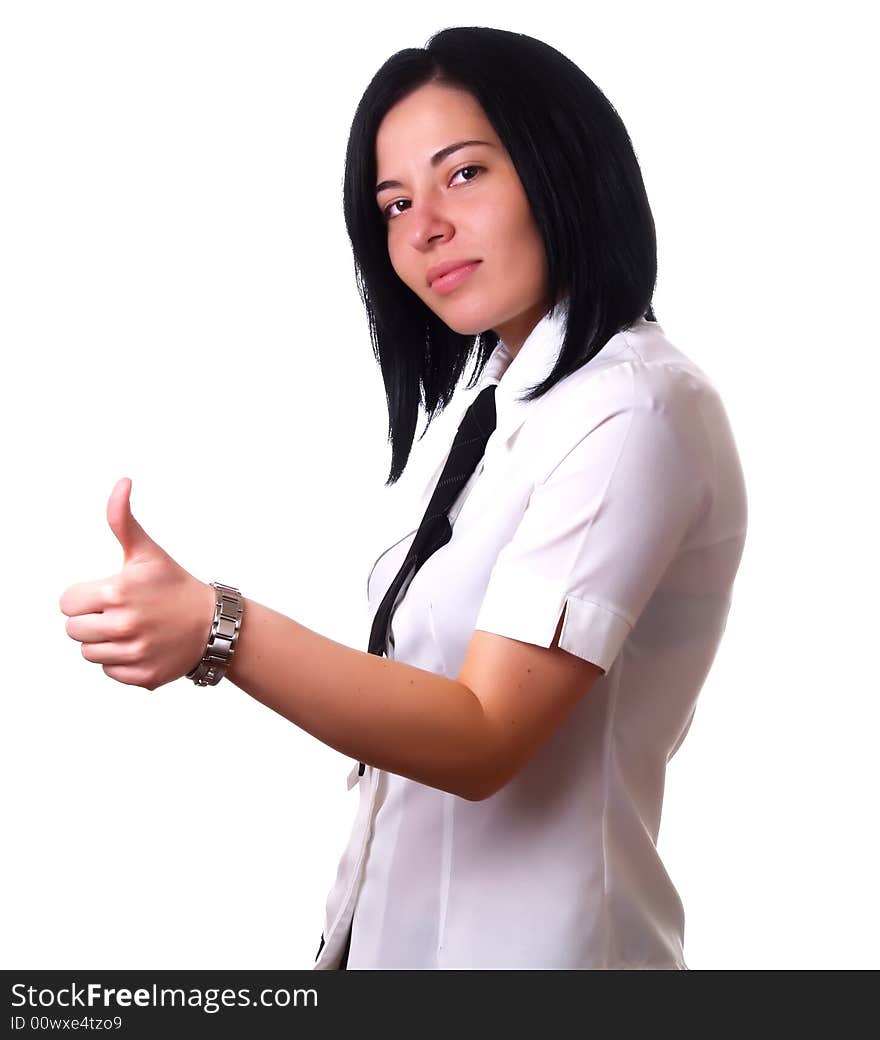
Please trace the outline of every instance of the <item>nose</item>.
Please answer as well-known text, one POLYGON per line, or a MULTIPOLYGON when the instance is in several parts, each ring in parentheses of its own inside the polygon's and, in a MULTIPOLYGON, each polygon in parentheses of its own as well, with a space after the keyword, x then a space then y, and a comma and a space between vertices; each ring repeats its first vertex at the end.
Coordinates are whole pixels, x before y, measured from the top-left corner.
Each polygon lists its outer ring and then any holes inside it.
POLYGON ((454 236, 454 226, 441 201, 434 195, 428 195, 412 206, 408 215, 409 221, 408 228, 411 245, 418 250, 428 249, 438 241, 446 241, 454 236))

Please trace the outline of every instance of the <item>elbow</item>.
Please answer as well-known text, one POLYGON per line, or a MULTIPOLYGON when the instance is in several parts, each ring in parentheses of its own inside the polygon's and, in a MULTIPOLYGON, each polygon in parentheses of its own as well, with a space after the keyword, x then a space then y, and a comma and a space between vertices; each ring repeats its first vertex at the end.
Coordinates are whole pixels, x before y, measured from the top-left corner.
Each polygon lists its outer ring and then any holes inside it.
POLYGON ((513 777, 518 770, 518 764, 512 760, 514 748, 500 740, 486 713, 484 707, 472 689, 465 687, 480 707, 479 737, 468 767, 466 775, 458 785, 458 796, 472 802, 484 801, 500 791, 513 777))
POLYGON ((497 794, 500 789, 514 778, 518 771, 518 764, 511 760, 512 749, 501 744, 490 726, 484 710, 483 715, 483 736, 476 751, 476 761, 471 765, 464 783, 459 784, 458 796, 469 802, 483 802, 497 794))
POLYGON ((491 797, 503 788, 508 781, 509 778, 502 780, 494 780, 490 782, 482 781, 476 784, 472 784, 468 789, 459 793, 459 796, 471 802, 478 802, 483 801, 491 797))
POLYGON ((494 792, 484 790, 484 789, 469 788, 467 789, 461 789, 456 792, 459 797, 472 802, 479 802, 484 800, 494 792))
POLYGON ((514 768, 506 767, 502 768, 495 764, 491 769, 487 769, 487 761, 490 756, 484 756, 478 766, 473 772, 463 790, 459 791, 459 796, 473 802, 484 801, 497 793, 512 779, 516 772, 514 768))
POLYGON ((479 802, 484 800, 494 794, 494 791, 480 789, 479 791, 471 789, 464 791, 459 791, 458 796, 471 802, 479 802))

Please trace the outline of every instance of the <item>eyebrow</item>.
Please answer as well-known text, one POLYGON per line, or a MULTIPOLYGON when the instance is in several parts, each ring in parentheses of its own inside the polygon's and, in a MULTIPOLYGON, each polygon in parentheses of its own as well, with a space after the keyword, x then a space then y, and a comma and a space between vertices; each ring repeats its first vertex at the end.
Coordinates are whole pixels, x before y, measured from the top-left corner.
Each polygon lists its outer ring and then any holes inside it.
MULTIPOLYGON (((467 146, 480 145, 485 145, 489 147, 496 147, 489 142, 478 140, 468 140, 454 143, 443 148, 432 156, 430 162, 432 167, 435 167, 450 155, 456 151, 467 146)), ((404 186, 398 180, 384 180, 377 185, 376 190, 377 195, 387 188, 398 187, 404 186)))

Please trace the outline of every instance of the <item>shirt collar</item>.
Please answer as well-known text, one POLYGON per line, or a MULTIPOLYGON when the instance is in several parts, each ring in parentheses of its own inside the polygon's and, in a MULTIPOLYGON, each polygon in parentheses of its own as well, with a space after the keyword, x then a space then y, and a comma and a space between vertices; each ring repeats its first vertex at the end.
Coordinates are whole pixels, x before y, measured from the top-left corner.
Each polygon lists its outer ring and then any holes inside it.
POLYGON ((529 388, 541 382, 548 376, 556 362, 563 343, 569 302, 564 298, 557 306, 554 314, 546 313, 531 331, 514 357, 501 338, 485 364, 475 395, 494 382, 497 386, 495 397, 496 421, 496 442, 508 439, 523 422, 530 403, 519 400, 529 388))
MULTIPOLYGON (((514 357, 501 338, 484 366, 474 397, 491 382, 497 385, 495 396, 496 422, 494 441, 497 445, 508 441, 524 422, 531 402, 519 400, 527 390, 543 381, 551 372, 557 361, 565 337, 570 299, 566 295, 558 304, 552 316, 548 310, 529 334, 514 357)), ((612 336, 601 348, 601 357, 607 359, 628 345, 622 330, 612 336)), ((648 326, 662 333, 662 329, 657 323, 649 323, 641 316, 632 326, 634 332, 648 326)))

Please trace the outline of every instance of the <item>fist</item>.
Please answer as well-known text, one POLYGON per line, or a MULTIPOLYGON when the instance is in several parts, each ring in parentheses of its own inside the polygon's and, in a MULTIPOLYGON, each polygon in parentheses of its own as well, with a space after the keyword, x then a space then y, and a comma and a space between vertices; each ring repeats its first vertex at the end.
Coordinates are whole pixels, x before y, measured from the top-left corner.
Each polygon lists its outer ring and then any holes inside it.
POLYGON ((88 661, 102 665, 105 674, 120 682, 153 690, 186 674, 200 661, 210 632, 215 600, 214 589, 186 572, 148 535, 132 515, 130 506, 131 480, 122 477, 113 489, 107 507, 107 522, 123 550, 122 571, 106 579, 72 585, 60 596, 59 607, 67 617, 66 633, 81 644, 82 655, 88 661))

